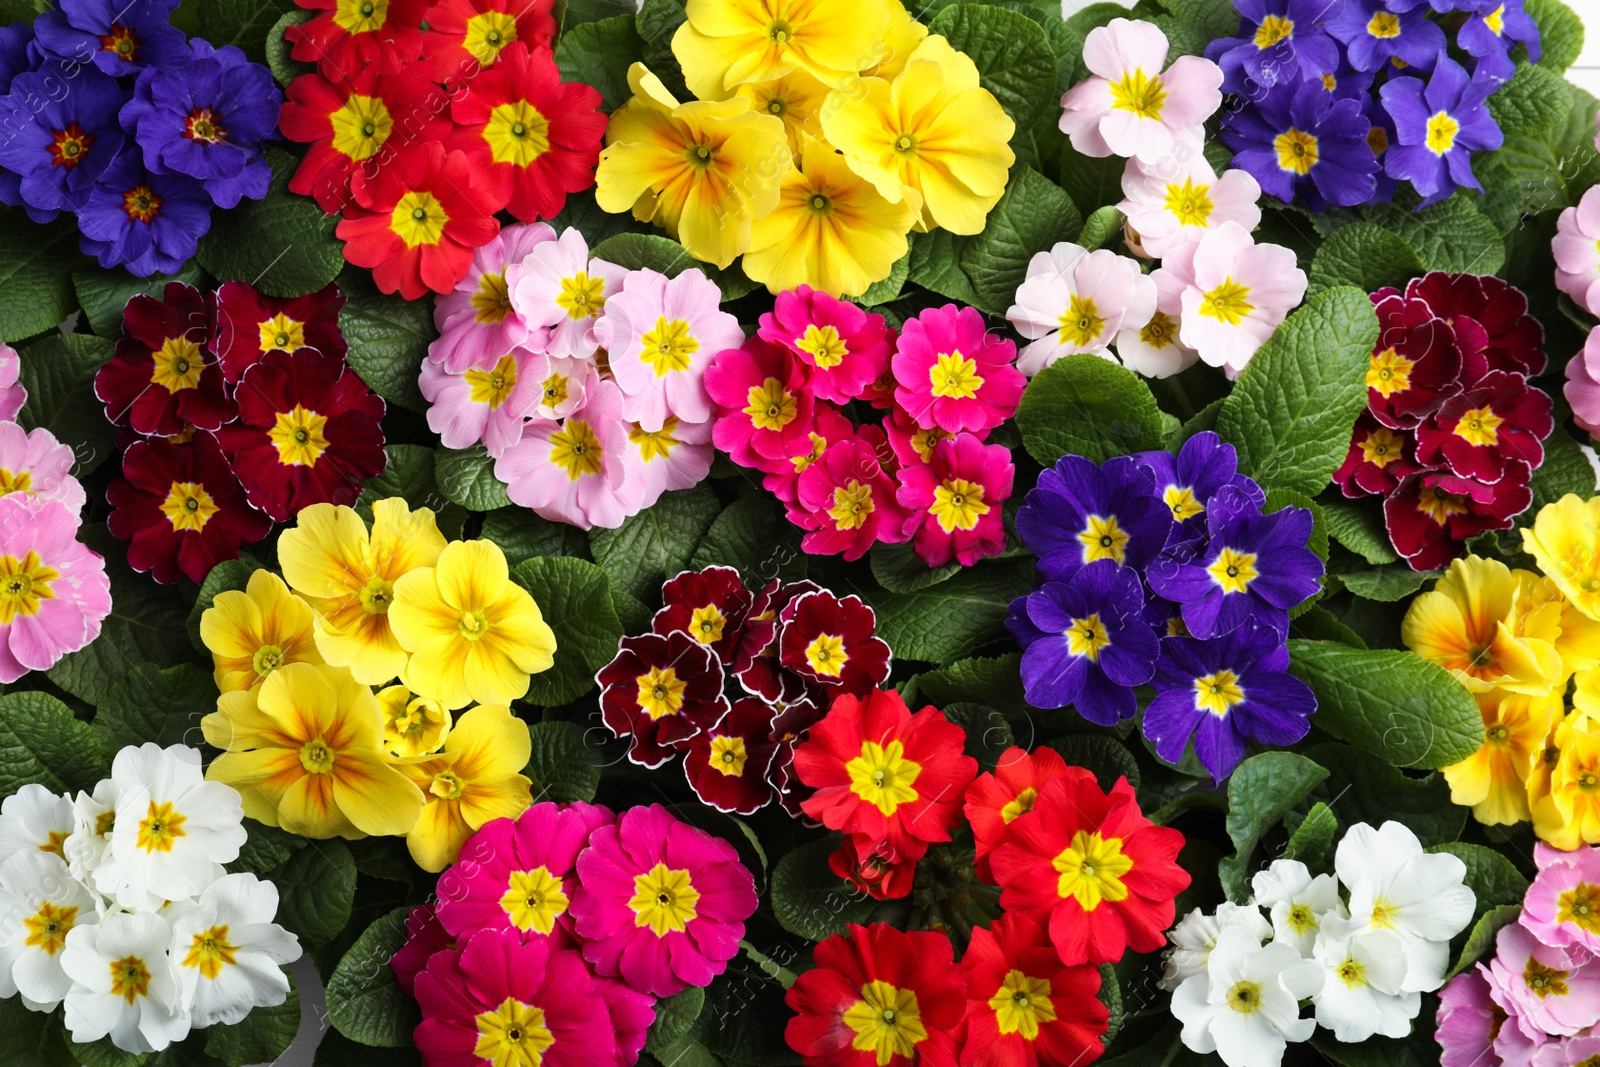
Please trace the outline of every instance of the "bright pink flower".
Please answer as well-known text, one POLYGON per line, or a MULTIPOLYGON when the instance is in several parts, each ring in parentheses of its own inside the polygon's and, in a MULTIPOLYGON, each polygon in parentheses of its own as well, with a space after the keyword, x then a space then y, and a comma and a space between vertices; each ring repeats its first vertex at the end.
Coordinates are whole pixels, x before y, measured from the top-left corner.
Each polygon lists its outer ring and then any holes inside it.
POLYGON ((1496 939, 1496 955, 1489 965, 1489 980, 1515 1007, 1515 1013, 1534 1028, 1552 1036, 1570 1036, 1600 1022, 1600 959, 1581 946, 1562 949, 1543 944, 1531 931, 1518 922, 1500 929, 1496 939), (1554 983, 1537 988, 1524 977, 1534 967, 1566 973, 1559 987, 1554 983))
POLYGON ((472 368, 490 369, 509 351, 522 345, 539 352, 543 347, 548 331, 531 329, 509 296, 509 272, 539 245, 556 240, 554 231, 546 224, 538 223, 509 225, 473 252, 470 269, 453 289, 435 297, 434 322, 441 335, 429 345, 429 359, 453 374, 472 368))
POLYGON ((513 307, 532 329, 549 333, 544 351, 555 358, 591 358, 598 347, 594 329, 610 297, 617 293, 627 272, 623 267, 590 257, 588 246, 581 232, 569 226, 555 241, 541 243, 507 270, 505 277, 513 307))
POLYGON ((898 472, 897 502, 910 513, 905 532, 913 534, 913 544, 918 557, 931 567, 940 567, 954 560, 967 567, 983 558, 1000 554, 1004 549, 1005 533, 1001 517, 1001 503, 1011 495, 1014 469, 1009 449, 999 445, 986 445, 968 433, 938 443, 928 464, 908 466, 898 472))
POLYGON ((712 442, 713 422, 691 423, 669 415, 658 430, 647 430, 642 423, 629 423, 627 437, 632 465, 637 472, 640 498, 635 506, 636 511, 652 506, 664 492, 691 488, 707 476, 714 458, 712 442))
MULTIPOLYGON (((591 965, 590 970, 595 992, 607 1007, 615 1037, 616 1055, 610 1067, 632 1067, 638 1060, 656 1016, 654 997, 633 990, 621 979, 595 974, 591 965)), ((606 1067, 604 1057, 596 1059, 596 1067, 606 1067)))
POLYGON ((988 430, 1013 415, 1027 380, 1015 366, 1016 350, 1013 341, 988 331, 983 315, 975 309, 951 304, 929 309, 904 324, 891 365, 896 382, 895 399, 921 427, 938 427, 949 432, 988 430))
POLYGON ((607 1060, 615 1042, 605 1001, 598 995, 583 959, 575 949, 555 949, 542 939, 526 943, 513 931, 482 931, 458 949, 435 953, 414 984, 424 1017, 413 1035, 426 1063, 446 1067, 519 1061, 530 1047, 541 1049, 540 1067, 590 1067, 607 1060))
MULTIPOLYGON (((942 441, 950 439, 956 435, 935 427, 927 428, 919 426, 904 409, 895 406, 882 424, 892 451, 901 467, 924 465, 931 461, 934 448, 942 441)), ((967 434, 980 441, 986 440, 990 431, 967 434)))
POLYGON ((614 528, 637 509, 641 488, 627 437, 628 425, 621 416, 622 396, 612 381, 592 381, 583 406, 560 423, 539 421, 528 425, 520 442, 508 449, 496 462, 495 473, 514 502, 531 509, 544 518, 588 529, 594 526, 614 528))
POLYGON ((1407 283, 1406 297, 1425 301, 1435 315, 1457 326, 1459 338, 1465 344, 1468 335, 1461 333, 1459 321, 1469 317, 1485 334, 1483 353, 1490 369, 1509 370, 1532 376, 1542 373, 1547 363, 1543 349, 1544 329, 1528 312, 1528 302, 1521 290, 1493 275, 1451 274, 1435 271, 1407 283))
POLYGON ((79 650, 99 636, 102 622, 111 611, 110 589, 102 558, 76 540, 79 518, 61 501, 33 502, 15 493, 0 497, 0 682, 10 683, 31 670, 46 670, 68 653, 79 650))
POLYGON ((600 974, 620 977, 634 990, 656 996, 670 996, 690 985, 704 986, 725 969, 744 933, 744 922, 759 904, 754 881, 731 844, 678 820, 659 804, 628 809, 614 826, 598 828, 577 864, 583 891, 572 905, 577 929, 584 942, 583 954, 600 974))
POLYGON ((760 317, 759 337, 787 348, 809 369, 808 384, 814 397, 842 404, 862 396, 868 385, 888 370, 893 338, 882 316, 868 313, 853 304, 801 284, 795 291, 777 294, 773 311, 760 317))
POLYGON ((1567 382, 1564 388, 1564 394, 1573 411, 1574 421, 1593 436, 1600 431, 1600 326, 1590 331, 1584 348, 1567 363, 1565 371, 1567 382))
POLYGON ((409 996, 415 997, 415 979, 425 968, 428 962, 436 953, 457 947, 455 940, 439 922, 433 905, 417 905, 408 912, 406 923, 407 943, 390 959, 390 966, 401 989, 409 996))
POLYGON ((17 351, 7 344, 0 343, 0 420, 15 421, 27 398, 27 389, 18 382, 21 364, 17 351))
POLYGON ((512 348, 487 368, 474 366, 453 374, 431 359, 423 361, 418 387, 429 404, 427 422, 447 448, 463 449, 482 441, 490 456, 497 459, 522 438, 525 425, 534 415, 543 396, 542 385, 548 360, 524 348, 512 348))
POLYGON ((1558 218, 1556 234, 1552 241, 1552 250, 1556 263, 1556 283, 1558 288, 1591 314, 1600 315, 1600 185, 1586 191, 1577 206, 1566 208, 1558 218))
POLYGON ((787 349, 758 337, 746 340, 743 347, 721 351, 706 368, 703 385, 718 409, 712 441, 740 466, 764 468, 774 461, 782 461, 809 446, 809 435, 814 422, 813 403, 804 365, 787 349))
POLYGON ((788 506, 798 502, 798 484, 802 475, 823 456, 827 449, 840 442, 852 440, 856 432, 854 424, 829 403, 819 402, 814 406, 813 422, 804 435, 797 436, 785 456, 754 464, 764 475, 762 485, 788 506))
POLYGON ((211 342, 227 384, 237 383, 245 371, 269 351, 279 350, 291 353, 302 347, 314 349, 331 361, 343 361, 348 348, 339 327, 339 314, 346 301, 335 282, 316 292, 287 299, 266 297, 244 281, 223 282, 216 295, 216 316, 211 342))
MULTIPOLYGON (((1531 1067, 1586 1067, 1600 1062, 1600 1035, 1591 1028, 1579 1034, 1553 1040, 1535 1049, 1531 1061, 1531 1067)), ((1512 1067, 1512 1060, 1507 1060, 1508 1067, 1512 1067)))
POLYGON ((1553 430, 1550 396, 1531 386, 1520 372, 1493 370, 1463 391, 1447 399, 1428 421, 1417 428, 1417 461, 1427 467, 1445 467, 1459 477, 1487 483, 1497 482, 1504 475, 1508 463, 1520 460, 1535 469, 1544 461, 1543 439, 1553 430))
POLYGON ((493 819, 464 843, 458 861, 438 877, 436 909, 439 921, 451 935, 465 940, 481 930, 511 930, 525 940, 548 938, 557 949, 575 942, 569 905, 579 891, 576 875, 576 857, 586 846, 594 829, 615 820, 609 809, 585 804, 562 807, 549 801, 532 806, 516 819, 493 819))
POLYGON ((28 432, 13 421, 0 422, 0 495, 19 495, 31 500, 59 500, 75 515, 81 514, 86 498, 82 485, 70 474, 76 458, 70 446, 62 443, 48 430, 42 427, 28 432))
POLYGON ((770 736, 774 717, 774 708, 761 699, 744 698, 734 703, 721 722, 689 740, 685 760, 685 773, 691 788, 702 802, 720 811, 750 815, 773 800, 773 789, 766 779, 777 746, 770 736))
POLYGON ((1435 1036, 1441 1048, 1441 1067, 1486 1067, 1497 1062, 1493 1052, 1493 1041, 1508 1017, 1490 997, 1490 987, 1484 967, 1480 964, 1454 978, 1440 991, 1435 1036))
POLYGON ((1556 948, 1580 946, 1600 956, 1600 848, 1585 845, 1569 853, 1538 842, 1535 846, 1535 857, 1539 865, 1539 873, 1525 895, 1521 923, 1542 942, 1556 948))
POLYGON ((860 558, 877 540, 893 543, 904 542, 905 510, 895 501, 893 478, 884 470, 872 440, 858 433, 855 437, 830 445, 819 461, 809 464, 799 478, 797 505, 790 507, 790 519, 808 531, 801 544, 805 552, 822 555, 843 554, 846 561, 860 558))
POLYGON ((875 612, 855 594, 841 598, 821 589, 802 594, 787 604, 780 613, 781 629, 778 641, 778 660, 782 667, 808 680, 816 689, 815 696, 824 703, 844 694, 865 698, 889 678, 891 652, 887 642, 875 635, 875 612))

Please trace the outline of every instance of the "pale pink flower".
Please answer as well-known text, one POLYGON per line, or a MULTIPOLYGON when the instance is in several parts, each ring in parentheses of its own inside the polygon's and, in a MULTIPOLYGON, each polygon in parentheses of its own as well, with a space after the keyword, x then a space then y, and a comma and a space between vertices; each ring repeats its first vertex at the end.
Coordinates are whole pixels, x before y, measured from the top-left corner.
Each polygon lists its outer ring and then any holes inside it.
POLYGON ((505 272, 512 305, 530 329, 549 331, 544 351, 553 357, 591 357, 598 346, 594 330, 608 299, 618 291, 627 272, 623 267, 600 260, 591 260, 586 240, 578 230, 569 227, 555 240, 539 244, 521 262, 513 265, 505 272))
POLYGON ((1121 182, 1125 198, 1118 206, 1138 235, 1141 248, 1152 257, 1164 257, 1224 222, 1234 222, 1252 232, 1261 220, 1259 183, 1245 170, 1229 169, 1218 177, 1197 145, 1179 144, 1173 156, 1152 165, 1129 159, 1121 182))
POLYGON ((70 473, 76 458, 70 446, 62 443, 44 427, 27 432, 14 422, 0 422, 0 495, 17 495, 34 501, 59 500, 76 516, 81 513, 86 497, 82 486, 70 473))
POLYGON ((495 476, 506 485, 510 499, 545 518, 588 529, 594 526, 613 528, 638 510, 644 487, 627 435, 628 425, 622 414, 622 395, 613 382, 598 379, 591 384, 584 406, 559 423, 541 420, 528 424, 522 439, 503 454, 495 464, 495 476))
POLYGON ((1565 371, 1567 382, 1564 388, 1564 394, 1573 411, 1574 421, 1592 435, 1600 433, 1600 326, 1590 330, 1585 347, 1567 363, 1565 371))
POLYGON ((1600 960, 1583 948, 1558 949, 1545 944, 1519 922, 1503 927, 1496 936, 1496 956, 1489 964, 1491 986, 1502 993, 1527 1030, 1536 1030, 1551 1036, 1571 1036, 1600 1022, 1600 960), (1525 976, 1542 971, 1565 972, 1560 983, 1536 986, 1525 976))
POLYGON ((20 358, 15 349, 5 343, 0 343, 0 420, 15 421, 27 398, 26 388, 19 383, 20 369, 20 358))
POLYGON ((1565 209, 1558 218, 1557 233, 1552 241, 1552 250, 1556 263, 1556 280, 1558 288, 1591 314, 1600 315, 1600 186, 1594 186, 1585 193, 1577 206, 1565 209))
POLYGON ((545 357, 517 347, 504 354, 491 367, 472 367, 453 374, 429 360, 423 362, 419 383, 420 391, 430 404, 427 414, 428 424, 446 447, 460 449, 482 441, 491 457, 497 458, 521 439, 525 423, 534 416, 542 398, 548 363, 545 357))
POLYGON ((523 346, 537 351, 543 348, 547 330, 532 330, 511 302, 508 290, 507 271, 540 244, 555 240, 554 230, 542 223, 506 226, 490 241, 476 250, 469 270, 453 290, 435 297, 434 321, 441 334, 429 347, 429 358, 453 373, 472 367, 489 367, 512 348, 523 346))
POLYGON ((1156 308, 1156 288, 1134 260, 1104 249, 1090 252, 1071 242, 1059 242, 1052 249, 1034 254, 1006 317, 1023 336, 1031 340, 1019 356, 1017 367, 1030 377, 1068 353, 1090 353, 1110 358, 1106 350, 1119 330, 1136 329, 1148 321, 1156 308))
POLYGON ((1123 329, 1115 339, 1116 352, 1124 366, 1147 377, 1164 378, 1180 373, 1199 360, 1198 353, 1181 341, 1181 294, 1192 280, 1192 247, 1184 246, 1169 262, 1174 269, 1157 269, 1150 276, 1156 290, 1156 308, 1147 322, 1137 329, 1123 329))
POLYGON ((660 429, 669 415, 694 424, 712 420, 716 410, 702 383, 704 368, 719 351, 740 346, 745 336, 734 316, 720 310, 720 289, 696 267, 671 278, 649 269, 628 272, 618 293, 607 300, 606 311, 595 326, 596 338, 607 351, 610 370, 624 398, 623 416, 649 429, 660 429))
POLYGON ((1207 364, 1223 367, 1232 378, 1238 374, 1304 296, 1308 279, 1297 266, 1294 252, 1274 244, 1256 244, 1243 226, 1229 222, 1206 232, 1200 240, 1165 259, 1156 275, 1158 292, 1168 285, 1179 292, 1180 342, 1196 351, 1207 364))
POLYGON ((33 502, 15 493, 0 498, 0 617, 10 617, 0 624, 0 682, 10 683, 29 671, 49 669, 65 654, 80 649, 98 637, 103 621, 111 610, 110 589, 102 558, 77 541, 78 517, 60 500, 33 502))
POLYGON ((1538 874, 1526 893, 1520 922, 1544 944, 1563 949, 1579 946, 1600 955, 1600 848, 1584 845, 1573 851, 1562 851, 1538 841, 1535 846, 1535 857, 1539 866, 1538 874))
POLYGON ((583 405, 590 383, 600 379, 600 370, 589 358, 552 356, 546 355, 544 376, 539 385, 540 393, 536 415, 546 419, 561 419, 583 405))
POLYGON ((1115 154, 1154 164, 1173 155, 1176 143, 1201 143, 1203 121, 1221 106, 1222 70, 1209 60, 1192 56, 1180 57, 1163 73, 1169 43, 1160 29, 1148 22, 1118 18, 1089 32, 1083 45, 1083 59, 1092 76, 1070 89, 1062 98, 1063 113, 1059 125, 1079 153, 1098 158, 1115 154))
POLYGON ((714 422, 688 423, 669 415, 660 430, 650 432, 637 424, 630 424, 627 435, 631 453, 641 480, 643 495, 635 510, 651 507, 664 492, 690 488, 705 478, 713 461, 715 450, 711 442, 714 422))

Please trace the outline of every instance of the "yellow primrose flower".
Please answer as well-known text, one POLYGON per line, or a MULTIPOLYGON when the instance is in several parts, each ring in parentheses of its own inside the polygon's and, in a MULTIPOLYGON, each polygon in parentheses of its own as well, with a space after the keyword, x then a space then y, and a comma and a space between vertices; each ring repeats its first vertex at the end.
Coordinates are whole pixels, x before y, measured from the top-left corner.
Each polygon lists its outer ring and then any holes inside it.
POLYGON ((1565 677, 1562 660, 1553 643, 1559 638, 1559 612, 1526 610, 1534 591, 1531 572, 1514 573, 1500 561, 1469 556, 1455 560, 1433 589, 1416 597, 1402 622, 1402 640, 1414 653, 1451 671, 1464 686, 1477 693, 1496 688, 1537 696, 1547 694, 1565 677))
POLYGON ((215 680, 220 692, 254 689, 278 668, 290 663, 322 664, 314 636, 314 612, 304 601, 294 595, 279 577, 265 569, 252 572, 245 591, 230 590, 219 593, 201 617, 200 628, 202 642, 213 655, 215 680))
POLYGON ((383 716, 383 747, 394 757, 407 758, 433 753, 442 746, 451 728, 452 718, 450 711, 437 701, 413 695, 404 685, 393 685, 378 691, 377 697, 383 716))
POLYGON ((917 228, 921 232, 939 226, 961 235, 981 232, 988 214, 1003 193, 1014 155, 1008 145, 1016 126, 989 91, 980 87, 976 67, 967 55, 954 50, 943 36, 930 35, 911 53, 904 70, 891 80, 868 77, 830 95, 823 108, 822 125, 826 140, 844 154, 852 170, 875 186, 880 194, 893 203, 908 198, 921 213, 917 228))
POLYGON ((257 691, 226 692, 218 699, 218 710, 204 717, 201 728, 208 743, 225 751, 208 767, 207 779, 228 783, 240 792, 246 816, 305 837, 322 839, 406 834, 415 823, 423 805, 422 792, 380 752, 382 717, 376 697, 344 668, 291 663, 270 674, 257 691))
POLYGON ((397 579, 415 569, 434 565, 446 543, 429 508, 412 511, 402 498, 390 498, 373 503, 374 524, 370 532, 352 507, 315 504, 300 511, 296 527, 283 531, 278 544, 279 561, 288 585, 304 596, 317 612, 316 643, 327 663, 348 667, 358 682, 380 686, 399 676, 406 662, 406 653, 392 634, 388 616, 397 579))
POLYGON ((862 75, 892 79, 903 71, 912 53, 929 36, 927 27, 915 19, 900 0, 885 0, 888 18, 879 49, 879 58, 873 66, 863 68, 862 75))
POLYGON ((1513 572, 1520 582, 1514 610, 1513 631, 1549 636, 1564 665, 1564 675, 1600 666, 1600 621, 1589 617, 1579 610, 1548 577, 1520 569, 1513 572))
POLYGON ((1485 728, 1485 741, 1475 755, 1442 770, 1455 804, 1472 807, 1477 821, 1489 825, 1508 825, 1530 819, 1527 783, 1554 724, 1564 711, 1558 695, 1537 696, 1491 690, 1475 694, 1485 728))
POLYGON ((1533 557, 1540 568, 1580 611, 1591 618, 1600 619, 1600 497, 1592 497, 1586 501, 1572 493, 1542 508, 1531 526, 1522 530, 1524 551, 1533 557))
POLYGON ((758 83, 746 83, 739 86, 735 95, 748 99, 753 112, 773 115, 783 123, 790 150, 797 156, 801 151, 804 137, 821 137, 820 112, 830 88, 802 70, 797 70, 775 80, 758 83))
POLYGON ((917 216, 909 201, 891 203, 851 171, 845 160, 826 144, 808 138, 803 150, 802 169, 791 168, 783 183, 778 207, 753 225, 751 247, 741 264, 747 275, 776 294, 804 283, 835 296, 858 296, 875 282, 888 276, 893 264, 907 252, 906 236, 917 216))
POLYGON ((701 99, 717 99, 741 83, 770 81, 799 69, 835 88, 864 68, 879 61, 880 40, 889 21, 889 10, 879 0, 690 0, 685 5, 686 20, 676 31, 671 44, 689 89, 701 99))
POLYGON ((1557 725, 1547 750, 1548 778, 1536 776, 1530 789, 1531 812, 1535 834, 1558 849, 1573 850, 1584 844, 1600 844, 1600 716, 1600 671, 1578 672, 1573 712, 1557 725))
POLYGON ((679 102, 643 64, 634 63, 628 74, 634 96, 611 115, 596 174, 596 201, 603 210, 615 213, 631 210, 637 220, 655 223, 681 242, 693 257, 725 268, 748 247, 751 223, 776 207, 780 179, 792 160, 782 122, 774 114, 753 112, 750 99, 739 95, 728 100, 679 102))
POLYGON ((527 694, 531 674, 550 669, 557 642, 530 593, 509 579, 507 563, 499 547, 487 540, 452 541, 439 556, 436 566, 412 570, 395 583, 395 600, 388 616, 396 637, 409 654, 403 681, 413 691, 455 710, 473 701, 490 704, 505 703, 527 694))
POLYGON ((404 771, 426 797, 420 817, 406 838, 411 857, 426 871, 439 872, 456 860, 467 837, 495 818, 516 818, 531 805, 531 781, 520 773, 530 760, 531 748, 528 727, 503 704, 484 704, 465 712, 450 732, 442 754, 424 761, 404 763, 404 771))

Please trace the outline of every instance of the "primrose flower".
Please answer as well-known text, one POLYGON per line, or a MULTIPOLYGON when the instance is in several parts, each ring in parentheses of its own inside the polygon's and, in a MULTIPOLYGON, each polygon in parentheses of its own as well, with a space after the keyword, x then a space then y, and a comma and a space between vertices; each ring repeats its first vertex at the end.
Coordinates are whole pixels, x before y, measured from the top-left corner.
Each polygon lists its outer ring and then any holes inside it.
POLYGON ((1390 145, 1383 158, 1388 176, 1409 181, 1422 197, 1423 207, 1443 199, 1462 186, 1482 191, 1471 169, 1472 152, 1500 148, 1504 138, 1484 101, 1501 83, 1478 71, 1471 76, 1448 56, 1441 55, 1427 84, 1414 77, 1392 78, 1379 89, 1383 107, 1394 121, 1399 143, 1390 145))
POLYGON ((1063 95, 1060 129, 1069 136, 1074 148, 1084 155, 1133 157, 1152 165, 1171 157, 1180 145, 1201 143, 1203 121, 1221 106, 1222 71, 1209 59, 1181 55, 1165 71, 1169 43, 1159 28, 1147 22, 1117 18, 1090 31, 1083 41, 1083 60, 1091 75, 1063 95))
POLYGON ((1179 339, 1211 366, 1222 366, 1235 377, 1305 295, 1307 282, 1305 273, 1296 266, 1293 251, 1274 244, 1256 244, 1242 226, 1229 222, 1208 231, 1181 256, 1164 259, 1160 272, 1174 271, 1181 313, 1179 339))
POLYGON ((1030 260, 1027 274, 1006 317, 1030 343, 1022 351, 1017 368, 1030 377, 1068 353, 1093 353, 1106 358, 1106 350, 1119 331, 1141 329, 1156 311, 1156 284, 1140 270, 1136 261, 1104 249, 1088 252, 1072 242, 1059 242, 1048 251, 1036 253, 1030 260))
POLYGON ((457 376, 470 368, 489 369, 508 352, 521 346, 540 351, 548 333, 525 320, 509 295, 512 271, 538 247, 555 239, 554 230, 542 223, 507 226, 475 250, 469 269, 451 290, 434 298, 434 321, 440 336, 429 345, 429 360, 437 370, 457 376))
POLYGON ((415 825, 406 835, 408 849, 414 861, 425 870, 437 873, 456 861, 466 839, 492 820, 515 818, 531 805, 530 780, 519 773, 532 755, 528 727, 503 704, 480 704, 455 719, 440 751, 423 760, 403 762, 400 767, 424 795, 424 805, 415 825))
POLYGON ((990 334, 981 313, 973 308, 949 304, 927 310, 904 323, 891 364, 896 383, 895 400, 922 427, 937 427, 949 433, 990 430, 1014 413, 1026 381, 1015 365, 1015 345, 1007 338, 990 334))
POLYGON ((702 99, 717 101, 745 83, 765 83, 800 70, 828 86, 837 86, 875 62, 889 19, 889 8, 882 2, 858 4, 845 0, 755 2, 713 3, 697 0, 672 38, 672 51, 685 73, 689 89, 702 99))
POLYGON ((245 872, 220 876, 200 893, 194 907, 183 913, 173 924, 173 957, 186 1004, 192 1005, 192 1025, 198 1028, 240 1022, 254 1007, 283 1004, 291 988, 282 966, 299 958, 302 950, 295 936, 273 922, 280 904, 277 885, 245 872))
POLYGON ((591 359, 599 345, 594 329, 610 298, 617 293, 627 272, 619 266, 591 258, 582 232, 569 226, 553 241, 540 241, 506 268, 504 279, 513 313, 525 322, 529 330, 543 338, 542 352, 555 359, 591 359))
POLYGON ((136 1052, 159 1051, 189 1035, 192 1017, 182 1004, 182 991, 169 950, 173 936, 167 920, 153 911, 109 913, 99 924, 79 924, 68 934, 60 965, 73 983, 64 1003, 64 1022, 74 1041, 87 1044, 108 1036, 118 1049, 136 1052))
POLYGON ((597 378, 586 385, 583 401, 560 422, 533 421, 525 428, 523 437, 500 457, 495 466, 496 477, 506 484, 509 498, 545 518, 587 529, 594 527, 614 528, 639 509, 642 489, 637 480, 638 466, 628 439, 630 424, 622 417, 623 396, 614 382, 597 378))
POLYGON ((1225 222, 1234 222, 1250 233, 1259 225, 1261 187, 1247 170, 1228 169, 1219 177, 1199 150, 1188 153, 1186 158, 1165 159, 1149 166, 1131 158, 1127 164, 1121 181, 1125 199, 1117 205, 1138 237, 1138 244, 1150 255, 1159 258, 1171 254, 1206 231, 1225 222))
POLYGON ((1594 187, 1585 192, 1577 206, 1564 209, 1557 220, 1557 232, 1552 241, 1552 252, 1556 262, 1556 282, 1559 289, 1592 314, 1600 314, 1600 187, 1594 187))
POLYGON ((1182 1038, 1185 1047, 1202 1054, 1216 1052, 1229 1067, 1251 1067, 1281 1062, 1288 1043, 1307 1041, 1317 1026, 1313 1017, 1300 1017, 1299 1001, 1317 994, 1323 982, 1323 967, 1313 959, 1303 959, 1292 947, 1279 943, 1261 946, 1244 927, 1233 926, 1221 929, 1204 971, 1187 978, 1173 994, 1172 1012, 1183 1023, 1182 1038))

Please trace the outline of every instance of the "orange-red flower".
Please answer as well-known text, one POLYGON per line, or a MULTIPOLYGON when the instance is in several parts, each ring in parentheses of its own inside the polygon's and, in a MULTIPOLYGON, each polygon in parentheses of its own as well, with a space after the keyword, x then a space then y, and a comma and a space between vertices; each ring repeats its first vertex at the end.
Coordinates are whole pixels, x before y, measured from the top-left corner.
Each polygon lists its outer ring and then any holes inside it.
POLYGON ((1004 840, 1006 827, 1020 815, 1032 810, 1040 790, 1046 782, 1066 774, 1068 764, 1052 749, 1043 746, 1031 753, 1019 747, 1009 747, 998 759, 995 772, 980 774, 966 791, 964 812, 972 827, 976 848, 976 871, 981 879, 992 881, 988 854, 1004 840))

